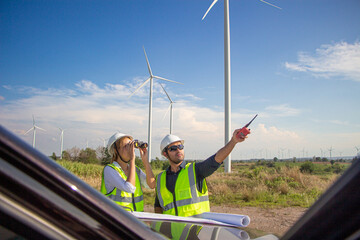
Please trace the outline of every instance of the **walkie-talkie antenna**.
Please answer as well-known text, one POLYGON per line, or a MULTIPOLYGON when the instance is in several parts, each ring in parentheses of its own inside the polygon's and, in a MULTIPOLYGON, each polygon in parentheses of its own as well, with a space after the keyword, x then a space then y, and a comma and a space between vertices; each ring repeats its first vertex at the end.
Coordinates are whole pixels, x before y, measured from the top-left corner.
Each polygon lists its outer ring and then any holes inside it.
POLYGON ((243 138, 250 133, 250 129, 247 128, 253 121, 258 115, 257 113, 254 118, 241 129, 237 134, 238 137, 242 137, 243 138))
POLYGON ((243 127, 246 127, 247 128, 253 121, 258 115, 257 113, 254 118, 247 124, 243 127))

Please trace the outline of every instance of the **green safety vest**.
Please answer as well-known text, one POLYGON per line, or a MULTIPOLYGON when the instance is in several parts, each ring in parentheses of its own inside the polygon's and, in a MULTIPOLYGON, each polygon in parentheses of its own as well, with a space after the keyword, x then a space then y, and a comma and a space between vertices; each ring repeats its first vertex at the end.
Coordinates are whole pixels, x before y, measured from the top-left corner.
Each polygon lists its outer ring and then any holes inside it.
POLYGON ((174 195, 167 189, 166 184, 166 171, 161 172, 157 177, 156 182, 157 180, 156 190, 158 199, 161 206, 163 210, 163 214, 182 216, 186 217, 195 215, 210 211, 210 206, 208 196, 208 191, 206 181, 204 178, 202 185, 202 192, 198 191, 196 184, 195 163, 188 163, 185 168, 181 170, 176 181, 174 195))
MULTIPOLYGON (((141 187, 139 176, 140 174, 140 168, 139 170, 137 166, 135 173, 136 171, 135 185, 136 189, 134 193, 125 192, 120 190, 115 187, 109 192, 108 193, 105 186, 104 175, 104 169, 102 175, 101 192, 107 196, 128 211, 144 211, 144 207, 143 194, 141 187)), ((123 170, 113 164, 109 164, 106 166, 109 166, 116 170, 120 175, 122 178, 126 180, 127 178, 123 170)))
POLYGON ((158 221, 152 223, 151 228, 156 231, 163 234, 167 237, 173 240, 199 239, 197 237, 200 231, 203 227, 201 225, 191 224, 193 223, 172 222, 164 222, 158 221), (189 235, 191 230, 193 230, 191 235, 189 235))

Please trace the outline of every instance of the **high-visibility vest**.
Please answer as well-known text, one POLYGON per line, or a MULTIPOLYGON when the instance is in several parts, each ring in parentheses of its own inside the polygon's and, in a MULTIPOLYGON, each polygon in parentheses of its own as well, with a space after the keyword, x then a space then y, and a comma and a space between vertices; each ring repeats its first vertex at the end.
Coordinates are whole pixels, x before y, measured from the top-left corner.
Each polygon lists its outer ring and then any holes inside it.
POLYGON ((197 237, 203 226, 190 223, 174 222, 164 222, 159 221, 151 223, 151 228, 156 231, 163 234, 167 237, 173 240, 199 239, 197 237), (191 230, 193 235, 189 235, 191 230))
MULTIPOLYGON (((139 170, 137 166, 136 169, 135 185, 136 189, 134 193, 131 193, 120 190, 115 187, 109 192, 106 190, 104 178, 104 169, 102 175, 101 192, 107 196, 128 211, 144 211, 144 207, 143 194, 141 187, 139 176, 140 174, 140 168, 139 170)), ((122 178, 126 180, 127 178, 123 170, 113 164, 109 164, 106 166, 109 166, 116 170, 120 175, 122 178)))
POLYGON ((156 190, 158 199, 161 206, 163 210, 163 214, 182 216, 186 217, 195 215, 210 211, 210 206, 208 196, 208 191, 206 181, 204 178, 202 185, 202 192, 198 191, 196 184, 195 163, 188 163, 184 169, 180 170, 175 185, 174 195, 167 189, 166 184, 166 171, 161 172, 157 177, 156 182, 157 180, 156 190))

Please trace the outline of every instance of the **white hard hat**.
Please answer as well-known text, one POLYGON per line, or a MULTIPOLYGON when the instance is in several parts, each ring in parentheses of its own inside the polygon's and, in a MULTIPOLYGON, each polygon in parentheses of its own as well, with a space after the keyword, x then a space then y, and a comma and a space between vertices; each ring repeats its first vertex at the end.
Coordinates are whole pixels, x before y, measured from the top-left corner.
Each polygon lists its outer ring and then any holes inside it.
POLYGON ((165 136, 161 142, 160 147, 160 152, 162 153, 165 148, 172 143, 176 142, 181 141, 182 144, 184 144, 184 140, 180 139, 178 136, 169 134, 165 136))
POLYGON ((118 131, 116 132, 109 138, 107 146, 108 152, 111 156, 114 154, 113 149, 113 147, 112 147, 115 142, 119 139, 123 137, 128 137, 132 140, 133 139, 130 135, 122 133, 121 133, 118 131))

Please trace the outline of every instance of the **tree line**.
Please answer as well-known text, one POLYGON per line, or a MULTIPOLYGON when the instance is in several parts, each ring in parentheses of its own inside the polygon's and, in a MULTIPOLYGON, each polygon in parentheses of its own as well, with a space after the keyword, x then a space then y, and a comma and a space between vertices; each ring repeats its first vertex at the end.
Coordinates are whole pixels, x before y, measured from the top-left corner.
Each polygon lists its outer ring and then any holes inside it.
MULTIPOLYGON (((86 164, 94 164, 105 165, 110 163, 111 157, 106 147, 99 146, 95 149, 88 148, 82 149, 77 147, 73 147, 70 149, 64 150, 62 154, 62 159, 73 162, 80 162, 86 164)), ((168 161, 164 161, 156 157, 155 160, 153 159, 150 164, 153 169, 160 169, 165 170, 169 165, 168 161)), ((140 167, 140 168, 144 169, 142 161, 140 157, 136 156, 135 161, 136 166, 140 167)), ((61 159, 54 153, 49 157, 55 161, 61 159)))
MULTIPOLYGON (((106 147, 99 146, 95 149, 88 148, 82 149, 75 146, 70 149, 64 150, 62 154, 62 159, 74 162, 79 162, 87 164, 96 164, 105 165, 111 162, 111 157, 106 147)), ((253 159, 249 161, 240 160, 239 162, 257 162, 258 165, 264 164, 269 165, 273 164, 277 162, 306 162, 304 169, 308 172, 312 172, 312 162, 328 162, 334 167, 338 167, 333 164, 339 163, 352 162, 357 158, 350 160, 341 159, 335 160, 330 160, 326 158, 316 157, 314 156, 313 158, 305 159, 296 159, 296 158, 285 160, 276 158, 275 156, 273 160, 257 160, 253 159)), ((169 165, 168 161, 161 160, 157 157, 151 161, 151 165, 153 169, 160 169, 165 170, 169 165)), ((140 157, 136 156, 135 163, 137 166, 143 169, 144 167, 142 161, 140 157)), ((49 157, 55 160, 61 159, 54 153, 49 157)))

